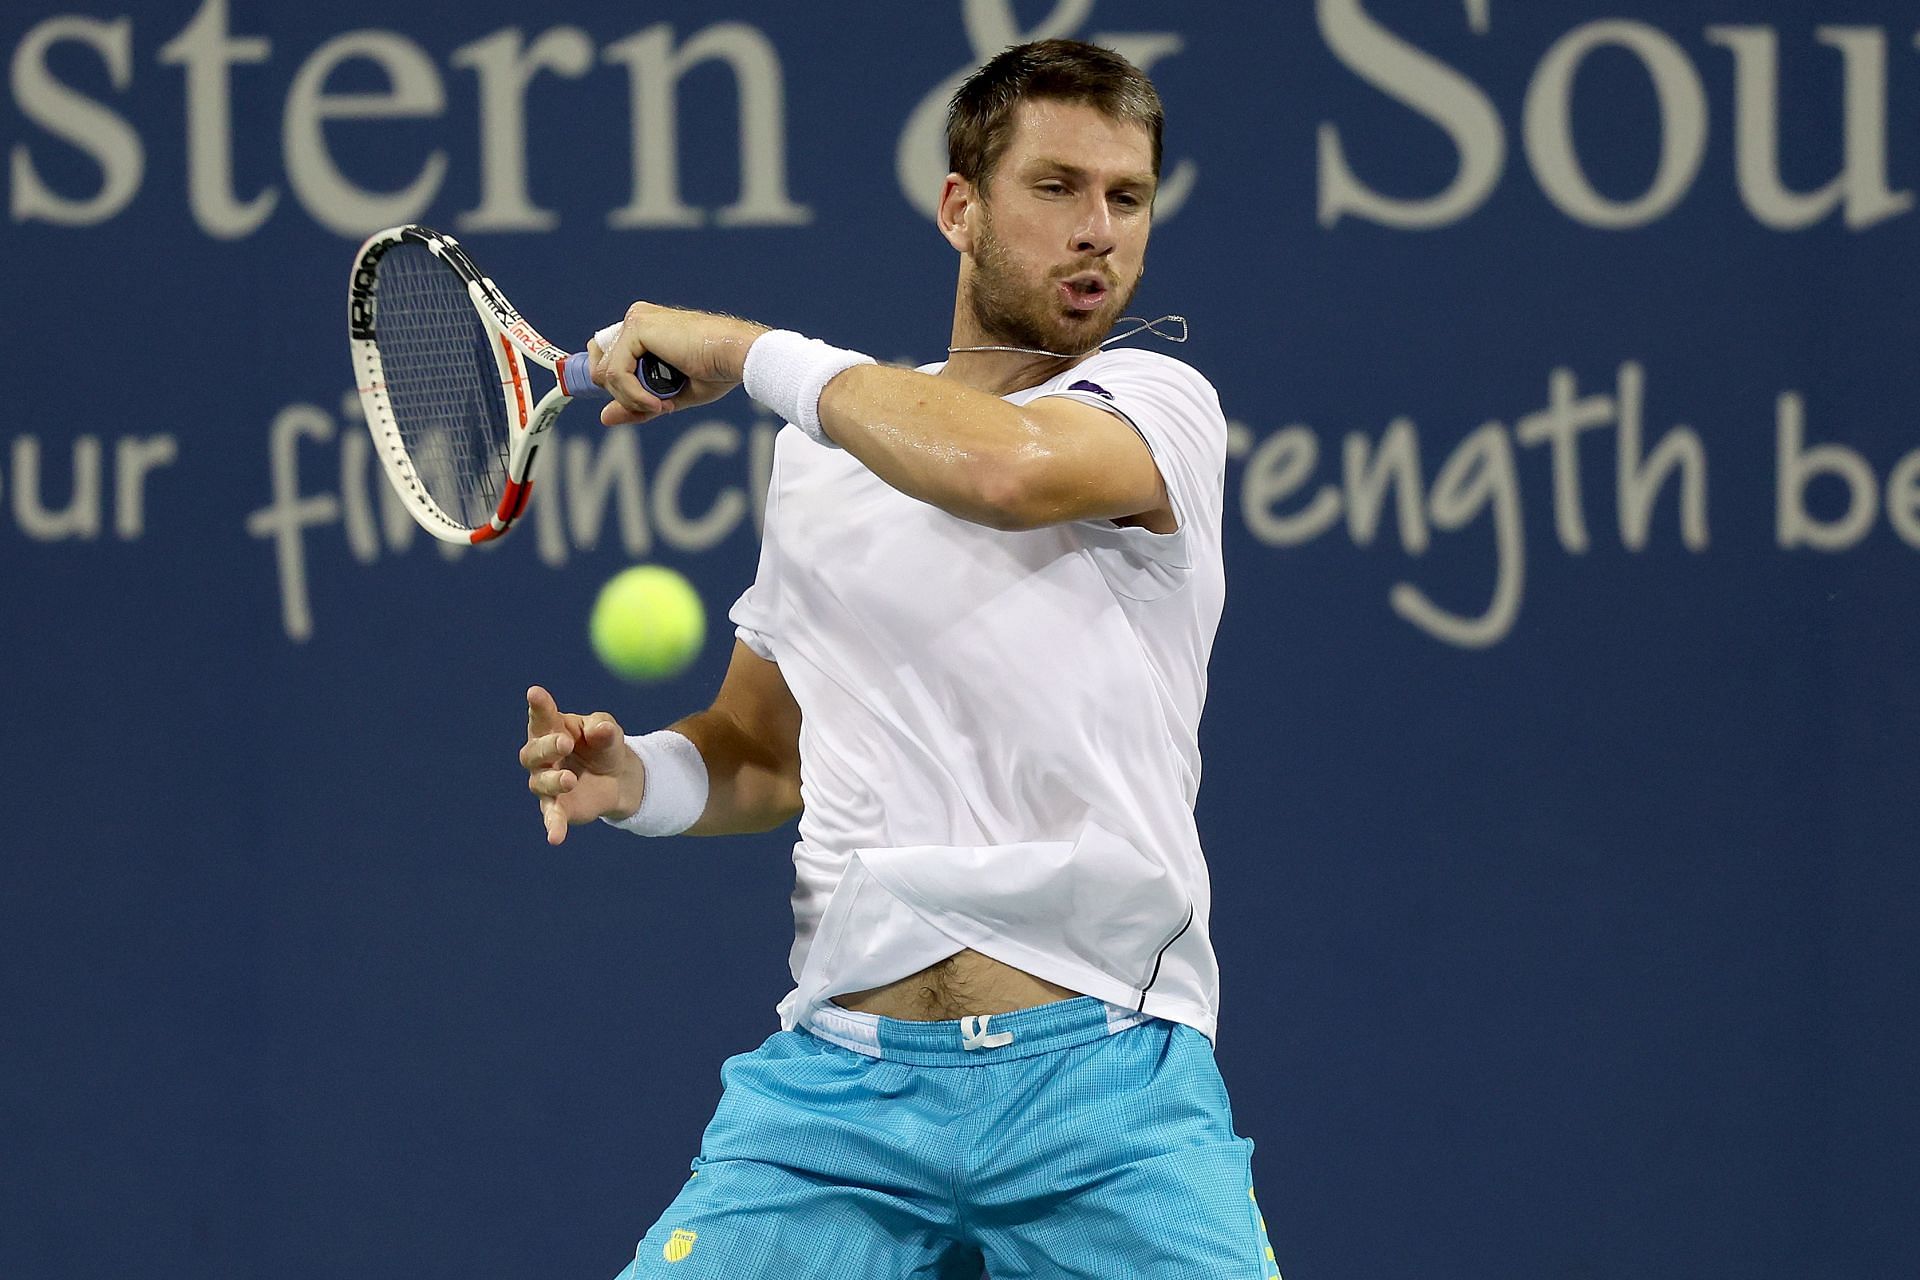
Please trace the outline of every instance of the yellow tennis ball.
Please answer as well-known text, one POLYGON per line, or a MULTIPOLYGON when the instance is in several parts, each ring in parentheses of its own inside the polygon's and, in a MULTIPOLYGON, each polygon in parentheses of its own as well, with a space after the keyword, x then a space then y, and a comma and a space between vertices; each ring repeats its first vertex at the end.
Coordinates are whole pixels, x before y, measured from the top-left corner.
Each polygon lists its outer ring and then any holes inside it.
POLYGON ((705 609, 695 589, 683 575, 658 564, 629 567, 609 580, 598 594, 590 615, 589 636, 594 651, 611 671, 627 679, 638 681, 666 679, 684 670, 698 654, 706 635, 705 609))

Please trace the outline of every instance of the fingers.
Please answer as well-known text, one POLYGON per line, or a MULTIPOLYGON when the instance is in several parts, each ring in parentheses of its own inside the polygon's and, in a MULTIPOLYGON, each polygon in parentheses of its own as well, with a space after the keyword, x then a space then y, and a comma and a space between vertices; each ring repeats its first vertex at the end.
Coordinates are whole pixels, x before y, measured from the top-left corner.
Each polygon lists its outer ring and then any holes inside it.
POLYGON ((650 393, 638 377, 637 370, 641 357, 647 352, 638 318, 658 309, 636 302, 615 335, 610 333, 612 326, 596 335, 595 344, 604 346, 604 351, 594 364, 593 380, 613 397, 613 401, 602 409, 601 421, 608 426, 644 421, 672 410, 673 406, 650 393))
POLYGON ((616 345, 625 322, 624 318, 597 331, 589 343, 588 349, 595 363, 599 362, 605 351, 616 345))
POLYGON ((543 688, 536 685, 527 690, 528 718, 528 742, 530 746, 537 737, 558 733, 570 734, 577 739, 584 732, 584 718, 577 714, 560 712, 550 694, 543 688))
POLYGON ((571 735, 564 732, 557 732, 528 740, 519 753, 519 760, 523 768, 533 771, 547 768, 571 754, 575 745, 571 735))
POLYGON ((578 775, 571 770, 553 767, 568 757, 584 732, 582 717, 560 713, 549 691, 539 685, 528 687, 526 695, 528 710, 528 737, 519 754, 520 763, 529 773, 528 788, 538 797, 547 843, 556 846, 564 842, 570 824, 564 798, 578 784, 578 775))
POLYGON ((535 685, 527 689, 526 697, 528 708, 529 736, 545 733, 557 726, 558 712, 557 707, 550 693, 541 686, 535 685))
POLYGON ((598 774, 617 774, 621 760, 627 750, 625 735, 617 722, 607 713, 597 712, 588 717, 582 728, 581 736, 574 749, 577 759, 586 770, 598 774))
POLYGON ((628 369, 595 380, 614 397, 601 408, 599 417, 604 427, 642 423, 674 410, 673 401, 662 401, 645 390, 636 373, 628 369))
POLYGON ((520 765, 530 773, 548 772, 578 751, 581 763, 590 771, 601 772, 607 767, 609 754, 624 745, 624 737, 618 724, 603 711, 582 726, 578 737, 563 730, 529 739, 520 750, 518 758, 520 765))
POLYGON ((572 820, 566 797, 577 784, 577 776, 567 769, 534 772, 529 778, 528 788, 537 796, 548 845, 558 845, 563 843, 572 820))
POLYGON ((570 770, 536 770, 530 773, 528 785, 530 791, 546 799, 556 799, 571 792, 578 783, 578 775, 570 770))

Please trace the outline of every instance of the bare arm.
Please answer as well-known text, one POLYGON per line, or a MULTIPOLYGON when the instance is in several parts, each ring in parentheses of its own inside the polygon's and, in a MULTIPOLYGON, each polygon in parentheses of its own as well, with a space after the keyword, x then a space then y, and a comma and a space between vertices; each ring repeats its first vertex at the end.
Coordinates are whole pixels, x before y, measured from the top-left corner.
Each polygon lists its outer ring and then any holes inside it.
POLYGON ((829 382, 820 402, 821 419, 829 436, 894 488, 966 520, 1002 529, 1027 529, 1084 519, 1138 519, 1149 528, 1171 532, 1174 523, 1165 485, 1149 450, 1135 429, 1111 413, 1063 397, 1046 397, 1018 407, 990 394, 933 376, 896 368, 867 365, 849 369, 829 382))
MULTIPOLYGON (((777 667, 738 642, 714 705, 671 726, 698 747, 710 780, 706 807, 689 834, 723 834, 767 830, 789 820, 801 811, 798 739, 801 714, 777 667)), ((549 844, 563 843, 568 827, 603 817, 623 818, 636 811, 644 794, 647 773, 612 716, 602 711, 585 716, 559 712, 548 692, 537 686, 528 691, 529 729, 519 757, 540 804, 549 844)))
MULTIPOLYGON (((1159 532, 1172 532, 1176 522, 1162 477, 1145 442, 1127 423, 1110 413, 1064 397, 1044 397, 1022 407, 949 379, 897 368, 864 364, 841 373, 828 383, 820 401, 820 417, 830 438, 898 490, 968 521, 1003 529, 1026 529, 1083 519, 1129 520, 1159 532)), ((603 354, 593 345, 598 380, 616 399, 602 413, 603 423, 637 422, 717 398, 742 380, 746 354, 765 327, 735 318, 636 303, 628 312, 616 350, 603 354), (662 402, 645 391, 632 371, 642 351, 651 351, 686 371, 696 384, 674 401, 662 402)))
POLYGON ((801 713, 776 664, 763 659, 737 640, 729 668, 714 705, 671 726, 698 747, 709 774, 709 794, 705 810, 688 834, 707 835, 765 831, 791 820, 801 812, 799 745, 801 713))

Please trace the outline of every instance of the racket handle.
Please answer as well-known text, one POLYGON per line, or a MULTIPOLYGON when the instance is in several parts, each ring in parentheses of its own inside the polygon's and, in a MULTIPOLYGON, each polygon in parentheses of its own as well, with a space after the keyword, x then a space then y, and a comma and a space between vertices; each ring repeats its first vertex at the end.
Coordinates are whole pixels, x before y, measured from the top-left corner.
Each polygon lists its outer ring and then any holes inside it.
MULTIPOLYGON (((661 399, 672 398, 687 386, 687 378, 682 372, 649 353, 642 356, 638 371, 642 383, 650 393, 661 399)), ((608 394, 591 381, 592 364, 587 353, 579 352, 568 357, 561 371, 562 385, 569 396, 589 396, 606 399, 608 394)))

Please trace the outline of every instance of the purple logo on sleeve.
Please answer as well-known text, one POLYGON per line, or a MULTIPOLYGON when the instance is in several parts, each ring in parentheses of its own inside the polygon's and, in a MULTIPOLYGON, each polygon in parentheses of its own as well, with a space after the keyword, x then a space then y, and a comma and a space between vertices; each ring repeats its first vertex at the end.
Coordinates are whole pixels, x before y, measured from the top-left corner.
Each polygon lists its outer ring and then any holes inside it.
POLYGON ((1080 380, 1069 385, 1069 390, 1090 392, 1111 401, 1115 398, 1111 393, 1102 387, 1088 380, 1080 380))

